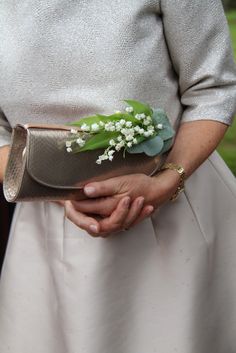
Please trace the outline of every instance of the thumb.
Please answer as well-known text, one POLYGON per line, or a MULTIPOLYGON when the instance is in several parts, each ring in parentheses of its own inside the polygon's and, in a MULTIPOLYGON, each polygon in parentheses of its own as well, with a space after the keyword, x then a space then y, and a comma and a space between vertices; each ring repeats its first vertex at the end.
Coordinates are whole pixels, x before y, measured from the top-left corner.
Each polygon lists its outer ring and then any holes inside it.
POLYGON ((104 181, 89 183, 88 184, 84 186, 84 192, 86 195, 87 196, 93 198, 107 196, 111 196, 117 193, 118 191, 118 182, 115 177, 104 181))

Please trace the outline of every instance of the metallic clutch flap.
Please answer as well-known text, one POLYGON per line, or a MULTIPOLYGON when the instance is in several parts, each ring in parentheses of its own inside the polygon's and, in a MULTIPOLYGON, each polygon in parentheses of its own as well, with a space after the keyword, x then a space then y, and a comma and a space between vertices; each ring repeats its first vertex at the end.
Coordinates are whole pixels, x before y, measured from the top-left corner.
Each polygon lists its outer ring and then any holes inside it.
POLYGON ((125 159, 122 152, 117 153, 112 162, 106 160, 102 165, 96 164, 96 160, 101 153, 101 150, 96 150, 77 153, 67 153, 65 143, 69 138, 71 127, 60 125, 31 125, 16 125, 13 130, 11 146, 8 162, 3 185, 5 198, 10 202, 21 201, 44 200, 52 200, 75 199, 80 200, 86 198, 83 192, 83 186, 89 182, 103 180, 117 176, 134 173, 143 173, 147 175, 152 175, 159 169, 164 162, 166 155, 150 157, 143 153, 137 154, 126 153, 125 159))

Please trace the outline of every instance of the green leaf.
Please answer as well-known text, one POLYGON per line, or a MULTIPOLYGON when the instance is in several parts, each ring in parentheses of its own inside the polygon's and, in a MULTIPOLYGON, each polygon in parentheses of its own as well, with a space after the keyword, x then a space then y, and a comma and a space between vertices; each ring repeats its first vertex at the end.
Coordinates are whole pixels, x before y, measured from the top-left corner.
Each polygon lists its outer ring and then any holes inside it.
POLYGON ((105 116, 99 115, 95 115, 93 116, 85 117, 80 119, 80 120, 69 123, 68 125, 73 126, 81 126, 85 123, 89 126, 90 126, 95 123, 99 123, 101 121, 105 123, 108 121, 107 117, 105 116))
POLYGON ((132 114, 134 115, 143 113, 148 116, 151 116, 153 112, 150 106, 147 104, 134 100, 124 100, 127 104, 133 108, 133 112, 132 114))
POLYGON ((133 124, 134 125, 141 125, 140 121, 139 121, 131 115, 127 113, 116 113, 114 114, 109 116, 109 121, 117 121, 123 119, 127 121, 131 121, 133 124))
POLYGON ((90 126, 95 123, 99 123, 101 120, 104 124, 105 123, 112 121, 118 121, 121 119, 123 119, 127 121, 130 121, 135 125, 139 124, 139 121, 129 114, 124 112, 119 112, 121 113, 117 113, 110 115, 101 115, 99 114, 92 116, 85 117, 80 119, 80 120, 69 123, 68 125, 73 126, 82 126, 84 123, 90 126))
POLYGON ((102 148, 106 148, 110 145, 109 144, 110 139, 114 139, 118 137, 119 133, 120 132, 111 132, 105 131, 91 137, 85 144, 84 146, 76 150, 75 148, 74 151, 75 152, 80 152, 102 148))

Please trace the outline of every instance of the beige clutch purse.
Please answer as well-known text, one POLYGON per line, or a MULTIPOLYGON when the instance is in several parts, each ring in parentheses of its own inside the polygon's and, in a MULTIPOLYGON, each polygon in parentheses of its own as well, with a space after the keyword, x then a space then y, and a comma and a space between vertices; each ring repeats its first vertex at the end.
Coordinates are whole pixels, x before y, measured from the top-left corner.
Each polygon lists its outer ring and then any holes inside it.
POLYGON ((134 154, 127 153, 124 159, 121 151, 117 154, 112 162, 106 161, 100 165, 95 163, 97 157, 101 154, 101 150, 88 151, 74 154, 66 152, 65 142, 68 138, 70 133, 71 127, 60 125, 16 125, 13 130, 11 146, 8 162, 3 185, 4 193, 6 200, 10 202, 21 201, 44 200, 58 200, 73 199, 80 200, 86 198, 83 192, 83 186, 89 182, 94 181, 104 180, 108 178, 134 173, 143 173, 147 175, 152 175, 163 165, 166 154, 150 157, 144 153, 134 154))

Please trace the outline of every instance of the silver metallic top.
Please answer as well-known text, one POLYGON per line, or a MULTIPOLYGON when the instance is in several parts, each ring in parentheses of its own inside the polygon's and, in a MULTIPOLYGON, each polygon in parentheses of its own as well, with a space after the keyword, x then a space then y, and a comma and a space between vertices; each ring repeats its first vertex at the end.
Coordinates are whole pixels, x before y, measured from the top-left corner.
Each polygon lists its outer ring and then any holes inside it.
POLYGON ((26 0, 18 2, 14 0, 1 0, 0 8, 0 146, 9 143, 11 127, 18 122, 25 123, 63 123, 94 113, 102 113, 107 114, 123 108, 122 99, 136 99, 150 103, 151 106, 165 109, 175 129, 182 122, 204 119, 218 120, 230 125, 236 106, 236 75, 227 23, 220 0, 206 0, 202 1, 186 0, 121 0, 117 1, 57 0, 26 0))

